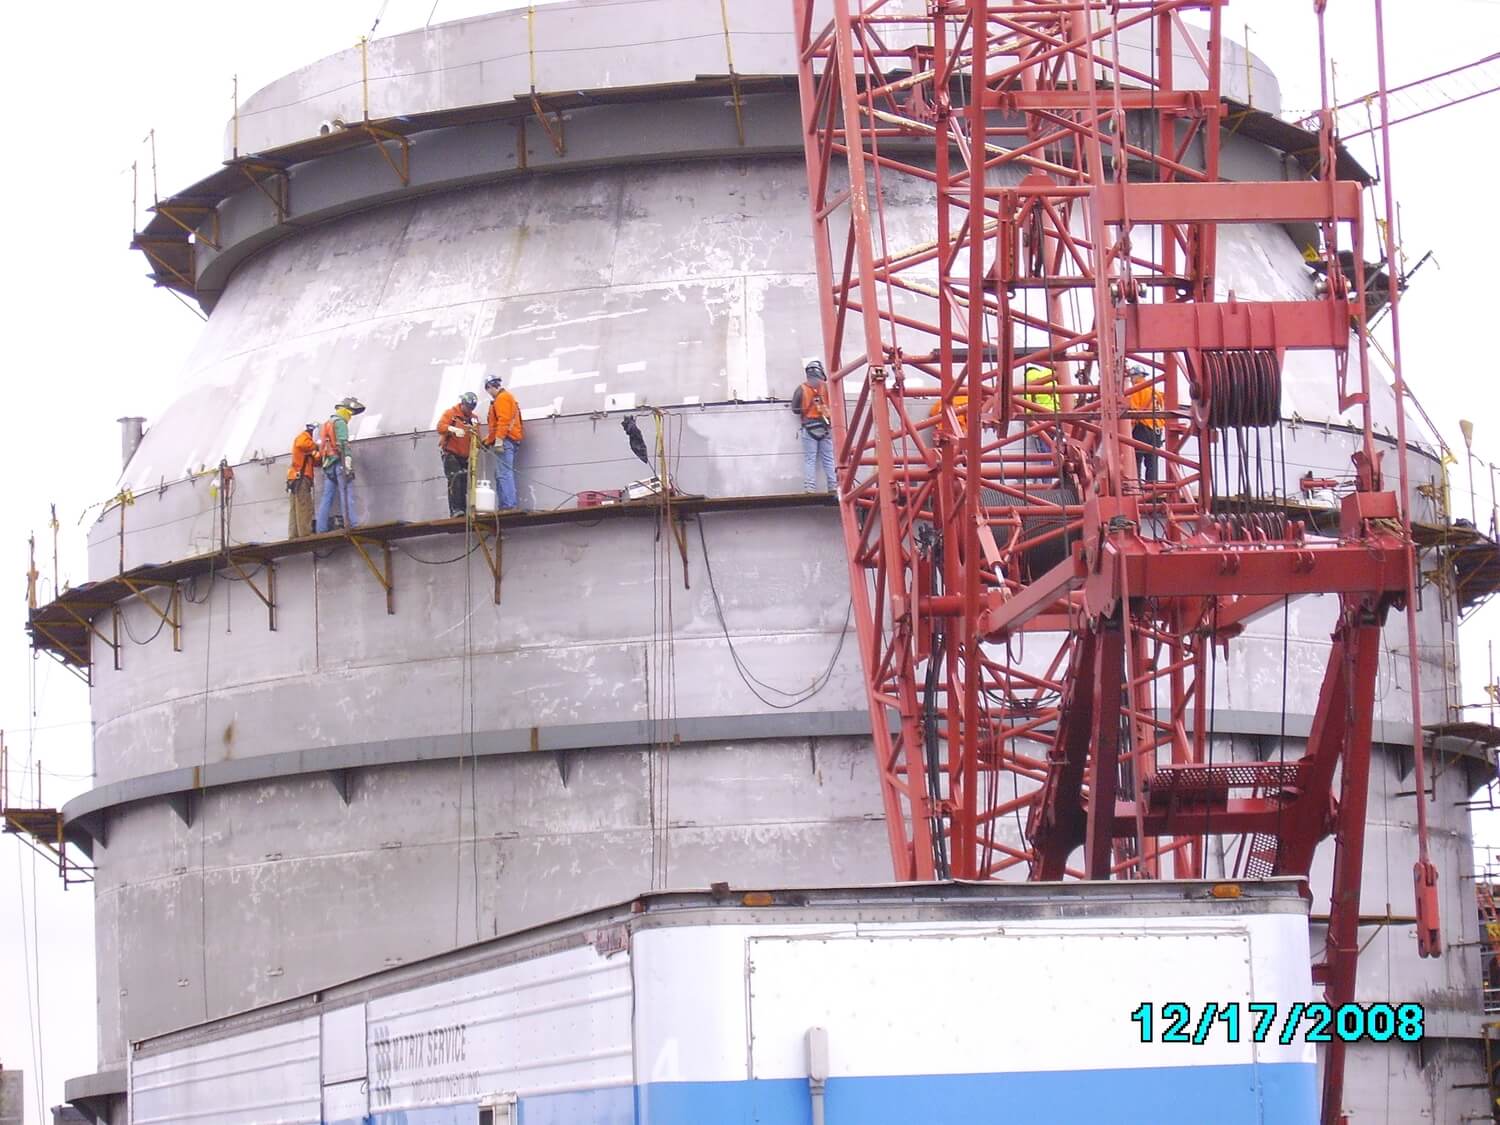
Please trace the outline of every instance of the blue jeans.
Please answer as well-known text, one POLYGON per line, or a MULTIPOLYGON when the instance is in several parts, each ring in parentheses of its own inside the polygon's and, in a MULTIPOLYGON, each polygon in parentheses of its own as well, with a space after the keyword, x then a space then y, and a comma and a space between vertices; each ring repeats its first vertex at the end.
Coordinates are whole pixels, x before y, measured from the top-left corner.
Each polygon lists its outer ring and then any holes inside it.
POLYGON ((331 530, 331 519, 335 496, 338 497, 346 528, 355 526, 352 480, 340 461, 326 469, 315 520, 315 530, 320 533, 331 530))
POLYGON ((804 492, 816 492, 817 465, 821 463, 826 483, 826 488, 829 493, 836 492, 836 472, 834 462, 833 442, 831 434, 821 438, 815 438, 805 429, 801 429, 800 436, 804 460, 804 492))
POLYGON ((494 465, 495 483, 499 507, 503 509, 513 509, 519 507, 514 471, 514 460, 518 443, 512 439, 504 438, 496 442, 491 448, 494 465))

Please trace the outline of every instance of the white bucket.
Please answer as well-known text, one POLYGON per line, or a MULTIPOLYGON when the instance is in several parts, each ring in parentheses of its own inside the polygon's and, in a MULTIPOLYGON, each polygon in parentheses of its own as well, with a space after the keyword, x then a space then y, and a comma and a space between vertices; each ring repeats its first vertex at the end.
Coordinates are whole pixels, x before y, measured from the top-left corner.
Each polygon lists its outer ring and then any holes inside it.
POLYGON ((498 496, 493 482, 486 479, 480 479, 475 486, 474 501, 475 511, 492 513, 498 510, 498 496))

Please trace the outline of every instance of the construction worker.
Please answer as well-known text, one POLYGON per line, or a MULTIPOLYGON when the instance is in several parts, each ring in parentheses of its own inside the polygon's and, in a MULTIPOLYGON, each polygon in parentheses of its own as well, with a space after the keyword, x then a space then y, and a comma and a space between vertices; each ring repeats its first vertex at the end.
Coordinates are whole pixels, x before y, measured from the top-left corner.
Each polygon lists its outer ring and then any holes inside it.
MULTIPOLYGON (((1040 423, 1053 423, 1052 417, 1058 412, 1058 377, 1052 368, 1045 368, 1038 363, 1028 363, 1022 377, 1026 384, 1026 390, 1022 394, 1022 400, 1026 405, 1019 418, 1013 420, 1012 426, 1019 426, 1020 430, 1033 429, 1040 423)), ((1040 431, 1026 438, 1026 449, 1033 450, 1038 453, 1053 453, 1053 448, 1040 431)), ((1053 440, 1062 441, 1062 432, 1055 432, 1053 440)))
POLYGON ((495 373, 485 380, 484 389, 491 395, 486 436, 482 443, 493 453, 497 499, 501 510, 513 510, 519 508, 514 471, 515 454, 525 434, 519 406, 513 394, 504 388, 502 377, 495 373))
MULTIPOLYGON (((1040 422, 1051 422, 1045 415, 1058 413, 1059 407, 1059 396, 1056 391, 1057 379, 1052 369, 1040 365, 1028 364, 1024 373, 1026 390, 1023 396, 1028 405, 1028 411, 1023 420, 1028 427, 1040 422)), ((1034 434, 1029 441, 1033 449, 1044 452, 1049 450, 1040 434, 1034 434)))
POLYGON ((336 496, 342 513, 341 527, 350 528, 356 525, 352 485, 355 474, 348 425, 351 418, 366 409, 352 394, 337 403, 332 414, 321 426, 318 455, 325 475, 315 521, 316 532, 322 533, 333 529, 333 509, 336 496))
POLYGON ((1132 438, 1151 447, 1136 449, 1139 479, 1144 482, 1153 483, 1157 480, 1157 455, 1155 450, 1162 445, 1165 420, 1162 396, 1146 369, 1136 366, 1128 368, 1129 381, 1140 385, 1128 395, 1129 410, 1148 416, 1135 418, 1132 427, 1132 438))
POLYGON ((804 458, 804 493, 816 492, 817 466, 821 464, 826 482, 826 490, 831 494, 836 492, 836 478, 826 373, 820 360, 812 358, 804 362, 805 381, 794 392, 790 407, 800 417, 800 437, 804 458))
MULTIPOLYGON (((961 436, 967 434, 967 410, 968 398, 967 394, 956 394, 951 400, 958 419, 961 436)), ((929 412, 929 417, 937 417, 943 413, 943 400, 939 398, 934 400, 929 412)))
POLYGON ((318 464, 317 423, 309 422, 293 440, 291 452, 291 462, 287 476, 287 490, 290 495, 288 538, 300 538, 313 534, 314 522, 313 483, 318 464))
POLYGON ((450 517, 465 516, 468 504, 469 461, 475 429, 475 410, 478 400, 474 392, 464 392, 457 403, 442 414, 437 427, 442 464, 447 481, 447 492, 450 517))

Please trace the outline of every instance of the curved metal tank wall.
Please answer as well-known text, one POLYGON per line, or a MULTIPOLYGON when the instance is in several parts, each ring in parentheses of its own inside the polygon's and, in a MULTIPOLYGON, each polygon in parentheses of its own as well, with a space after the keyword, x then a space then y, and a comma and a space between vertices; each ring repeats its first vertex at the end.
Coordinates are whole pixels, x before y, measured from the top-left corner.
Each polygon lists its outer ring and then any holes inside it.
MULTIPOLYGON (((403 542, 393 558, 394 614, 362 558, 346 546, 277 564, 277 629, 250 585, 224 572, 186 585, 180 653, 145 606, 127 603, 121 670, 95 645, 96 787, 66 810, 73 825, 94 838, 101 1070, 120 1065, 126 1041, 269 1001, 658 885, 850 883, 890 877, 856 646, 846 638, 847 569, 832 507, 787 507, 706 515, 688 533, 686 565, 646 519, 507 530, 500 605, 488 565, 457 536, 403 542), (798 706, 743 679, 735 664, 779 689, 817 693, 798 706), (655 690, 672 671, 674 724, 655 690), (671 589, 672 644, 659 616, 671 589)), ((433 519, 446 511, 432 429, 438 413, 489 369, 505 372, 529 417, 519 471, 523 506, 541 511, 646 474, 620 433, 618 401, 663 408, 676 480, 685 490, 720 497, 800 493, 801 460, 787 398, 819 344, 795 92, 785 84, 746 96, 744 149, 725 98, 685 98, 679 84, 724 70, 717 5, 599 1, 537 8, 539 89, 664 84, 659 101, 570 110, 565 156, 532 123, 518 158, 513 123, 476 122, 419 136, 407 190, 366 147, 293 169, 294 228, 280 223, 253 189, 224 201, 220 249, 200 248, 200 288, 213 310, 175 406, 153 425, 124 475, 136 501, 101 518, 90 534, 91 574, 213 550, 222 529, 204 465, 236 464, 230 542, 283 538, 289 436, 352 391, 370 406, 355 424, 362 520, 433 519)), ((1450 953, 1435 963, 1417 960, 1410 925, 1367 930, 1361 995, 1427 1002, 1438 1035, 1422 1055, 1386 1046, 1353 1052, 1348 1095, 1361 1120, 1447 1119, 1484 1098, 1451 1086, 1481 1080, 1467 810, 1473 763, 1451 754, 1435 758, 1434 857, 1442 873, 1450 953)), ((1264 755, 1299 752, 1332 629, 1332 607, 1307 600, 1251 623, 1216 685, 1217 753, 1264 755), (1283 629, 1292 641, 1284 709, 1280 659, 1283 629)), ((372 44, 372 97, 380 114, 499 101, 527 88, 524 13, 514 11, 372 44)), ((1368 914, 1410 915, 1413 845, 1403 632, 1395 619, 1382 665, 1365 891, 1368 914)), ((312 135, 321 120, 358 115, 345 81, 360 61, 347 51, 281 80, 245 104, 241 145, 257 149, 312 135)), ((1253 226, 1221 232, 1222 284, 1243 295, 1302 295, 1308 283, 1286 232, 1253 226)), ((1287 467, 1291 476, 1345 473, 1352 446, 1310 370, 1288 390, 1287 467)), ((729 5, 741 73, 789 74, 793 49, 780 5, 729 5)), ((1421 612, 1429 716, 1443 716, 1444 630, 1435 589, 1421 612)), ((1235 136, 1225 162, 1238 177, 1283 175, 1281 156, 1235 136)), ((1257 102, 1274 97, 1274 78, 1256 69, 1257 102)), ((1419 479, 1437 477, 1433 459, 1415 457, 1419 479)), ((913 235, 929 200, 911 198, 913 235)))
MULTIPOLYGON (((120 967, 103 994, 107 1043, 315 987, 323 982, 615 899, 652 884, 653 848, 670 884, 878 881, 889 875, 869 754, 848 731, 868 730, 854 644, 842 644, 848 583, 832 508, 705 515, 688 540, 686 589, 675 546, 663 557, 651 519, 506 531, 501 606, 485 560, 455 536, 403 543, 394 560, 394 615, 359 555, 346 549, 277 565, 277 631, 253 591, 227 574, 188 589, 181 653, 168 644, 129 645, 118 673, 101 657, 93 694, 99 786, 169 785, 186 770, 259 769, 256 779, 192 795, 185 819, 160 799, 110 812, 97 889, 101 965, 120 967), (651 682, 670 673, 681 746, 655 754, 651 682), (735 657, 762 680, 791 692, 827 682, 807 704, 783 713, 760 702, 734 670, 735 657), (674 668, 665 664, 654 606, 672 587, 674 668), (703 556, 705 543, 735 651, 726 646, 703 556), (349 762, 348 804, 326 773, 349 762)), ((792 161, 687 165, 554 176, 543 194, 526 183, 475 188, 344 219, 267 250, 236 275, 204 334, 201 389, 188 402, 266 403, 251 439, 294 431, 310 404, 352 389, 393 434, 359 442, 357 487, 364 520, 437 518, 446 512, 434 438, 431 417, 488 367, 507 371, 522 403, 580 392, 579 413, 530 421, 521 464, 523 504, 541 510, 642 475, 614 416, 591 415, 605 383, 655 403, 726 399, 729 361, 754 335, 759 396, 788 397, 814 340, 797 234, 805 222, 792 161), (462 275, 477 311, 419 282, 446 269, 456 243, 481 266, 462 275), (349 279, 336 300, 322 284, 332 263, 349 279), (648 253, 666 226, 679 240, 671 254, 648 253), (236 376, 229 388, 208 385, 223 366, 236 376), (534 385, 523 374, 542 365, 550 378, 534 385)), ((667 417, 675 478, 684 489, 716 496, 801 492, 794 420, 783 402, 681 408, 667 417)), ((126 564, 208 548, 217 530, 217 505, 202 478, 142 491, 125 515, 126 564)), ((256 542, 285 535, 284 459, 237 467, 230 542, 256 542)), ((102 574, 118 565, 119 539, 107 516, 94 530, 93 559, 102 574)), ((126 607, 127 634, 147 638, 146 606, 126 607)))

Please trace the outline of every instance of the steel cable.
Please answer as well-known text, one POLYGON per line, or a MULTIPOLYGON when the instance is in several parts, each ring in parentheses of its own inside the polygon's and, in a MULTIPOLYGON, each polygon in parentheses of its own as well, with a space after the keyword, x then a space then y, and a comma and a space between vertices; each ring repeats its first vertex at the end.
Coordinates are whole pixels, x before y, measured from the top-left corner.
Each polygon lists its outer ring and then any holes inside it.
POLYGON ((780 710, 790 709, 806 702, 821 692, 831 679, 847 636, 852 618, 853 600, 851 596, 839 638, 828 664, 808 688, 790 691, 765 683, 753 674, 738 653, 728 629, 706 541, 702 515, 698 520, 698 533, 716 616, 736 670, 748 689, 764 705, 780 710), (756 687, 786 698, 791 702, 781 703, 767 699, 756 687))

